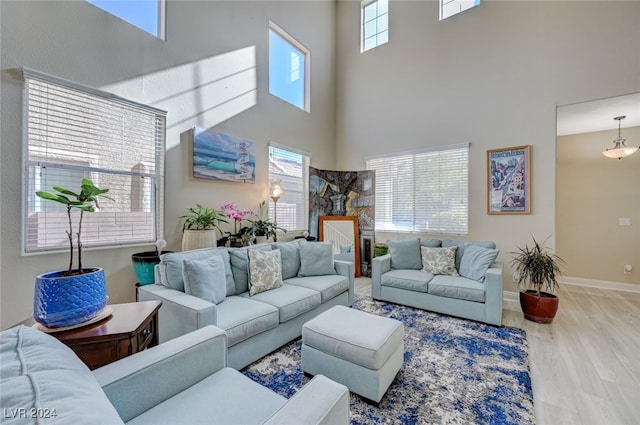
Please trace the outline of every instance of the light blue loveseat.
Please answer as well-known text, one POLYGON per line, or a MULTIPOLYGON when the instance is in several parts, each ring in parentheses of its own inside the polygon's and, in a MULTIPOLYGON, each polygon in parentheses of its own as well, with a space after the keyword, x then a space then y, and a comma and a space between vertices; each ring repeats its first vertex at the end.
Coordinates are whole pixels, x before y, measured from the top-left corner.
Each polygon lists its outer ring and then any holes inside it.
POLYGON ((501 326, 502 314, 503 284, 502 264, 494 262, 498 252, 493 242, 470 242, 450 240, 408 238, 387 242, 390 251, 385 255, 372 259, 372 298, 399 304, 501 326), (449 270, 453 274, 434 274, 424 271, 423 257, 421 247, 438 249, 455 247, 455 271, 449 270))
POLYGON ((138 287, 138 301, 159 300, 164 303, 159 313, 159 341, 163 342, 208 325, 215 325, 226 331, 228 336, 229 366, 240 369, 300 336, 303 324, 320 313, 336 305, 352 306, 354 294, 354 263, 333 260, 330 242, 308 242, 304 239, 297 239, 290 242, 266 243, 243 248, 214 248, 165 254, 156 268, 156 284, 138 287), (224 278, 227 286, 223 301, 216 303, 186 293, 183 276, 184 260, 206 260, 218 255, 224 264, 224 278), (249 270, 248 253, 250 249, 280 251, 283 286, 250 296, 249 290, 252 284, 249 270))
POLYGON ((240 425, 263 424, 348 424, 349 393, 347 388, 323 376, 317 376, 288 400, 251 380, 236 370, 226 367, 226 334, 218 328, 210 326, 91 371, 68 347, 52 336, 25 326, 17 326, 0 333, 0 404, 3 410, 2 424, 123 424, 208 424, 240 425))

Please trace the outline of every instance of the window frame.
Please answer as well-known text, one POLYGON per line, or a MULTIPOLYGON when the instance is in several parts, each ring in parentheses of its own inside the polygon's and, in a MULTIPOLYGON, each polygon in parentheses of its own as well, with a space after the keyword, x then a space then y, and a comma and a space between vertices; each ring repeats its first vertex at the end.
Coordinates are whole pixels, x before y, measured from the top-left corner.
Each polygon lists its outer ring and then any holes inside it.
MULTIPOLYGON (((311 95, 310 82, 311 51, 308 49, 285 30, 273 21, 269 21, 269 76, 268 93, 310 114, 311 95), (294 49, 300 52, 304 57, 303 64, 304 68, 303 73, 302 105, 300 106, 291 102, 273 91, 271 84, 271 78, 272 68, 271 64, 273 59, 272 55, 271 36, 272 31, 277 36, 290 45, 294 49)), ((291 69, 291 61, 288 68, 291 69)))
MULTIPOLYGON (((106 9, 101 6, 96 4, 89 0, 85 0, 86 2, 115 17, 147 33, 152 35, 157 38, 161 40, 166 40, 166 0, 155 0, 158 5, 157 12, 156 33, 153 33, 143 28, 139 25, 126 17, 118 14, 113 11, 106 9)), ((126 2, 122 2, 120 3, 126 4, 126 2)))
MULTIPOLYGON (((269 188, 273 181, 280 181, 284 191, 283 196, 276 204, 279 219, 278 227, 283 227, 289 232, 300 232, 308 230, 309 204, 308 192, 309 184, 309 168, 311 157, 310 153, 269 141, 268 148, 268 159, 269 163, 268 178, 269 188), (296 211, 296 222, 297 226, 303 226, 300 228, 289 229, 282 225, 281 218, 284 213, 282 210, 284 204, 282 201, 286 202, 288 190, 290 195, 291 193, 289 184, 285 184, 283 181, 284 174, 276 174, 271 172, 272 162, 272 149, 280 150, 290 154, 301 155, 301 171, 302 175, 299 184, 299 191, 294 192, 300 195, 295 197, 303 202, 303 210, 299 215, 296 211)), ((274 214, 273 201, 269 200, 269 219, 274 221, 274 214)))
POLYGON ((469 233, 469 143, 434 147, 406 152, 398 152, 366 157, 366 170, 376 170, 375 228, 377 232, 404 233, 465 235, 469 233), (456 199, 452 196, 443 196, 445 189, 440 189, 440 183, 448 183, 446 189, 465 199, 459 200, 458 207, 446 208, 441 205, 453 204, 456 199), (427 192, 423 188, 438 182, 438 190, 427 192), (459 180, 449 178, 462 171, 467 171, 459 180), (430 205, 426 197, 435 197, 437 201, 434 205, 430 205), (441 180, 442 170, 449 172, 445 181, 441 180), (401 202, 394 202, 394 197, 404 196, 401 202), (448 157, 444 155, 451 155, 451 159, 443 164, 442 159, 448 157), (434 218, 433 226, 428 218, 430 213, 434 218), (395 187, 402 187, 404 192, 394 191, 395 187), (409 224, 401 225, 395 223, 403 220, 409 224), (401 166, 406 169, 406 174, 400 171, 401 166), (422 215, 416 214, 416 211, 423 211, 422 215), (403 179, 406 183, 397 183, 403 179), (447 225, 447 216, 451 221, 447 225))
POLYGON ((478 6, 481 4, 481 0, 439 0, 439 20, 442 21, 459 14, 463 12, 478 6), (446 5, 450 5, 448 4, 458 5, 458 10, 445 16, 444 16, 446 5), (474 4, 468 4, 472 2, 474 4))
MULTIPOLYGON (((135 179, 121 192, 121 196, 127 196, 130 203, 129 210, 111 210, 113 214, 123 217, 128 213, 134 215, 149 214, 153 217, 152 230, 137 239, 134 235, 128 240, 121 237, 122 225, 115 228, 117 235, 108 239, 86 235, 96 232, 85 222, 100 211, 85 216, 83 228, 83 247, 89 249, 122 246, 146 245, 162 238, 164 214, 164 157, 166 138, 166 112, 152 107, 122 98, 116 95, 27 68, 23 68, 24 85, 23 90, 22 181, 21 250, 23 255, 68 251, 68 241, 63 233, 64 243, 31 243, 30 232, 34 214, 61 213, 54 208, 49 210, 50 205, 45 206, 48 201, 41 200, 35 194, 35 190, 51 190, 40 186, 42 177, 36 175, 39 169, 59 169, 64 174, 80 174, 95 181, 97 186, 103 188, 95 176, 111 176, 115 179, 135 179), (150 159, 147 164, 153 163, 153 170, 146 171, 138 167, 143 161, 126 170, 106 167, 101 163, 96 165, 97 159, 104 155, 101 148, 89 149, 94 142, 85 142, 80 146, 88 149, 72 151, 69 145, 56 146, 54 137, 70 138, 70 131, 91 133, 76 120, 68 127, 53 127, 58 134, 44 136, 35 132, 32 141, 31 134, 37 127, 30 118, 30 108, 42 108, 46 101, 34 98, 43 90, 59 91, 73 97, 76 102, 84 98, 105 104, 108 112, 117 107, 138 112, 147 116, 147 121, 152 121, 153 147, 150 143, 140 149, 146 149, 147 155, 142 161, 150 159), (142 190, 143 197, 134 199, 130 193, 135 190, 142 190), (42 86, 32 88, 32 84, 42 86)), ((56 125, 63 116, 67 122, 84 115, 84 110, 79 115, 58 113, 59 118, 52 117, 51 125, 56 125)), ((56 222, 36 222, 45 228, 43 232, 51 232, 56 222)), ((60 183, 64 187, 73 191, 79 190, 80 180, 76 181, 74 176, 72 186, 60 183)), ((45 124, 40 118, 39 125, 50 125, 49 116, 45 111, 45 124)), ((109 200, 102 200, 100 206, 107 211, 109 200)), ((95 127, 96 121, 92 130, 94 134, 100 131, 100 127, 95 127)), ((57 97, 47 97, 47 105, 57 97)), ((55 171, 49 177, 56 181, 55 171)))
POLYGON ((381 46, 389 42, 389 33, 390 29, 389 24, 389 0, 363 0, 361 4, 360 31, 360 52, 363 53, 381 46), (365 22, 366 16, 366 8, 376 5, 375 17, 365 22), (369 37, 365 37, 367 33, 366 28, 367 24, 371 23, 375 21, 376 29, 375 34, 369 37), (366 46, 366 41, 375 37, 375 42, 373 46, 369 47, 366 46), (386 11, 379 13, 379 5, 384 2, 386 5, 386 11), (378 28, 383 18, 387 28, 381 30, 378 28), (384 33, 386 33, 386 39, 381 41, 379 40, 379 36, 384 33))

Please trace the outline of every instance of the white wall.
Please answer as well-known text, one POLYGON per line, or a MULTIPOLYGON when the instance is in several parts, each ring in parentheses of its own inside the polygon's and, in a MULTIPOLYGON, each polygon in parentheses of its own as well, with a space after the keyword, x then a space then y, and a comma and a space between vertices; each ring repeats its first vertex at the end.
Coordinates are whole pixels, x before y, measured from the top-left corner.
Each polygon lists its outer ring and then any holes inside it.
MULTIPOLYGON (((556 106, 635 92, 640 86, 640 2, 484 1, 477 7, 442 22, 438 22, 438 7, 436 1, 390 1, 390 43, 364 53, 359 54, 359 2, 340 1, 338 5, 337 160, 339 169, 363 169, 368 155, 470 141, 470 233, 461 238, 472 240, 494 240, 501 251, 498 260, 508 264, 512 251, 530 241, 530 233, 541 239, 548 237, 553 248, 555 237, 555 146, 556 106), (528 215, 487 215, 486 150, 525 144, 532 145, 532 213, 528 215)), ((505 290, 516 290, 511 281, 511 267, 506 267, 505 290)), ((377 241, 395 238, 396 234, 377 234, 377 241)))
MULTIPOLYGON (((64 267, 67 253, 30 256, 21 256, 21 149, 22 67, 27 67, 104 90, 168 111, 167 124, 165 237, 169 243, 168 249, 180 249, 180 216, 197 202, 216 208, 223 202, 237 202, 242 208, 257 207, 260 201, 267 198, 267 142, 271 140, 313 153, 312 164, 319 167, 333 167, 335 160, 335 3, 327 1, 296 2, 248 1, 167 1, 167 41, 161 41, 83 1, 4 2, 0 2, 1 60, 1 206, 0 328, 5 328, 29 316, 32 310, 34 277, 39 273, 64 267), (210 128, 256 142, 256 184, 224 183, 195 179, 191 176, 189 143, 181 134, 194 126, 210 128), (311 51, 311 115, 268 94, 268 32, 269 18, 284 28, 311 51)), ((107 273, 108 290, 111 304, 135 300, 135 276, 130 261, 131 253, 148 250, 152 246, 92 250, 85 253, 85 264, 103 266, 107 273)))

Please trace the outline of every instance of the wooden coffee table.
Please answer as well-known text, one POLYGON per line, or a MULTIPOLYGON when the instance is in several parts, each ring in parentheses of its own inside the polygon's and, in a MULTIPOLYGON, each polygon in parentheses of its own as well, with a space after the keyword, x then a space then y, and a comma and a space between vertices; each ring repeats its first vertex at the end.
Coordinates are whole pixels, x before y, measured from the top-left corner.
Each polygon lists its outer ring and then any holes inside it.
MULTIPOLYGON (((94 369, 158 344, 158 311, 162 304, 160 301, 146 301, 141 302, 106 305, 113 310, 112 315, 96 323, 72 330, 50 333, 72 349, 78 356, 90 369, 94 369)), ((32 316, 20 324, 32 326, 36 323, 32 316)))

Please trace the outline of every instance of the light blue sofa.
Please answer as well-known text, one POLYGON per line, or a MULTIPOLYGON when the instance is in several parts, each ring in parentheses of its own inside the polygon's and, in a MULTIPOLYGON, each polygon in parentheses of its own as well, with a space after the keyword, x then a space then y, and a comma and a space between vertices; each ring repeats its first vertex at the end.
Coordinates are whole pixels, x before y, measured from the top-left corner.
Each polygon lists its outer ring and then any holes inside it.
POLYGON ((503 284, 503 276, 502 264, 494 262, 498 253, 493 242, 469 242, 450 240, 408 238, 394 241, 387 241, 390 250, 386 255, 372 258, 372 298, 482 322, 494 325, 501 326, 502 316, 503 284), (448 248, 455 247, 455 272, 458 276, 425 272, 420 248, 448 248))
POLYGON ((159 313, 159 341, 163 342, 208 325, 216 325, 228 333, 229 367, 240 369, 300 336, 303 324, 320 313, 336 305, 352 306, 354 294, 354 263, 334 260, 326 242, 307 242, 304 238, 289 242, 267 243, 244 248, 214 248, 165 254, 156 268, 156 284, 138 287, 138 301, 159 300, 164 303, 159 313), (185 259, 205 259, 220 255, 225 266, 226 294, 223 301, 217 304, 186 293, 183 278, 183 264, 185 259), (247 255, 249 249, 270 250, 280 250, 283 286, 250 296, 249 291, 251 284, 247 255), (321 256, 317 251, 326 247, 321 256))
POLYGON ((3 409, 2 424, 28 424, 55 423, 67 425, 80 424, 209 424, 239 425, 262 424, 348 424, 349 393, 346 387, 323 376, 317 376, 288 400, 251 380, 236 370, 226 367, 226 334, 218 328, 210 326, 97 369, 92 372, 68 347, 52 336, 25 326, 19 326, 0 332, 0 405, 3 409))

